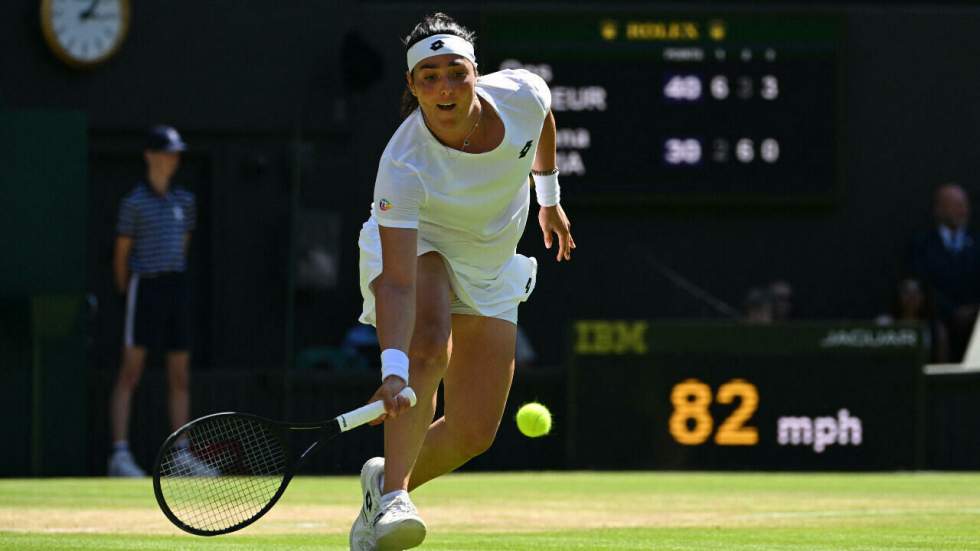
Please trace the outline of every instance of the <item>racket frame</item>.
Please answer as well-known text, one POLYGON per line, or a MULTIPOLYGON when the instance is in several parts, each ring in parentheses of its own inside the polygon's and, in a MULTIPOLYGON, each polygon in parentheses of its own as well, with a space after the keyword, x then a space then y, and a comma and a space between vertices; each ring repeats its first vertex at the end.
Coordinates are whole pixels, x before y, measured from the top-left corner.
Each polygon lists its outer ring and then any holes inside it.
POLYGON ((186 532, 200 536, 216 536, 240 530, 255 522, 267 513, 280 499, 297 470, 309 455, 320 443, 331 439, 341 432, 341 418, 337 417, 323 422, 305 423, 283 423, 253 414, 238 412, 219 412, 193 420, 170 435, 160 448, 153 468, 153 482, 154 494, 161 511, 173 524, 186 532), (189 525, 179 519, 166 502, 161 484, 161 466, 166 456, 174 449, 176 441, 199 424, 212 421, 219 418, 245 418, 267 426, 279 441, 287 458, 292 457, 292 447, 289 442, 288 433, 294 431, 320 431, 321 433, 299 456, 289 461, 286 465, 279 488, 267 504, 250 518, 237 524, 218 530, 204 530, 189 525))
MULTIPOLYGON (((276 421, 253 414, 238 412, 223 412, 211 414, 194 420, 179 428, 165 440, 157 455, 153 470, 153 480, 154 494, 158 504, 165 516, 177 527, 191 534, 201 536, 213 536, 230 533, 246 527, 258 520, 272 508, 284 493, 295 472, 318 445, 333 438, 339 434, 369 423, 385 413, 384 404, 379 400, 324 421, 303 423, 289 423, 276 421), (318 437, 294 460, 286 465, 280 486, 274 495, 261 510, 248 519, 232 526, 218 530, 203 530, 189 525, 179 519, 166 503, 160 482, 160 474, 161 464, 178 439, 196 425, 218 417, 234 417, 251 419, 274 429, 275 436, 279 439, 287 458, 292 455, 292 449, 286 436, 291 431, 320 431, 318 437)), ((417 398, 411 387, 405 387, 398 395, 407 400, 413 408, 417 402, 417 398)))

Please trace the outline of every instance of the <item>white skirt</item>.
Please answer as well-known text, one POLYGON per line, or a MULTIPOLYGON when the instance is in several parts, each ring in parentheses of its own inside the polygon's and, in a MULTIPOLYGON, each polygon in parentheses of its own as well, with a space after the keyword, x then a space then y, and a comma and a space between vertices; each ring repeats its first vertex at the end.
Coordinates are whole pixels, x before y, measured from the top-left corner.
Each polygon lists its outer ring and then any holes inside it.
MULTIPOLYGON (((475 315, 498 318, 517 324, 517 306, 528 299, 536 285, 537 262, 535 258, 515 253, 500 269, 493 272, 477 270, 446 256, 434 246, 420 236, 418 243, 418 257, 433 251, 442 254, 455 297, 451 306, 452 313, 475 315)), ((358 320, 362 323, 375 325, 375 297, 370 285, 382 272, 382 261, 380 236, 376 220, 372 216, 363 224, 359 237, 359 257, 360 287, 363 300, 362 314, 358 320)))

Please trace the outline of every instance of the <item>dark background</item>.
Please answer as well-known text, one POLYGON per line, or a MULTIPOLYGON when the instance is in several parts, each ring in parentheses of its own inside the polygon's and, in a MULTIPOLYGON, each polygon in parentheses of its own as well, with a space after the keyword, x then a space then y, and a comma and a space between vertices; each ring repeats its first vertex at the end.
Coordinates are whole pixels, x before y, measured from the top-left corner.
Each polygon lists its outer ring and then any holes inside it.
MULTIPOLYGON (((191 250, 197 320, 194 369, 265 370, 281 368, 307 347, 338 344, 361 310, 357 281, 357 231, 367 215, 379 155, 399 122, 398 105, 404 82, 404 51, 399 40, 425 12, 443 9, 478 31, 486 9, 470 2, 441 6, 424 3, 274 1, 190 0, 135 4, 127 40, 114 58, 93 70, 74 70, 58 61, 43 42, 36 0, 8 1, 0 25, 0 110, 68 110, 83 113, 88 125, 88 195, 79 208, 85 209, 88 268, 75 290, 90 294, 87 334, 88 365, 106 385, 118 362, 122 307, 112 290, 111 259, 118 200, 142 177, 141 143, 145 127, 162 121, 177 126, 190 146, 176 180, 197 194, 199 222, 191 250), (323 210, 339 220, 338 280, 332 289, 292 291, 291 237, 298 208, 323 210)), ((711 318, 716 313, 657 274, 653 261, 668 266, 737 308, 749 288, 780 278, 794 285, 798 318, 869 320, 890 308, 909 236, 930 226, 931 189, 939 183, 957 179, 977 200, 980 132, 980 72, 975 70, 980 54, 980 8, 957 3, 939 5, 830 3, 814 7, 771 2, 722 5, 717 9, 840 15, 845 35, 841 58, 838 196, 828 204, 809 206, 657 206, 606 208, 577 205, 569 211, 578 248, 571 263, 557 264, 545 249, 533 218, 518 250, 541 260, 535 297, 521 312, 521 322, 547 366, 566 363, 568 321, 577 319, 711 318)), ((557 2, 494 3, 495 11, 567 9, 557 2)), ((659 13, 664 4, 602 4, 596 10, 659 13)), ((711 6, 683 6, 684 13, 713 11, 711 6)))
MULTIPOLYGON (((296 315, 297 345, 337 342, 360 310, 356 281, 356 232, 368 213, 377 158, 399 121, 397 106, 403 82, 403 51, 398 39, 432 6, 419 4, 254 1, 245 9, 232 0, 201 3, 186 0, 134 6, 129 36, 117 56, 92 72, 68 69, 49 52, 40 33, 37 2, 23 0, 7 7, 0 28, 6 47, 1 49, 0 106, 7 109, 78 109, 88 114, 91 161, 89 288, 109 301, 112 232, 118 200, 141 175, 140 136, 146 125, 165 120, 180 128, 191 148, 178 179, 197 193, 201 206, 193 259, 200 307, 210 336, 199 341, 198 364, 221 366, 278 364, 285 348, 289 190, 297 163, 301 168, 301 205, 338 212, 342 219, 339 283, 336 290, 298 296, 296 315), (297 141, 306 153, 295 153, 297 141)), ((980 164, 974 144, 980 143, 980 73, 972 69, 980 55, 980 9, 963 7, 837 6, 825 11, 844 15, 846 42, 843 54, 841 197, 830 208, 627 208, 594 212, 583 206, 571 212, 578 249, 573 263, 558 265, 550 258, 532 221, 520 249, 542 259, 536 298, 521 313, 522 322, 547 364, 560 362, 561 320, 614 313, 621 317, 687 317, 711 314, 656 274, 639 256, 648 253, 729 303, 738 305, 748 287, 783 277, 795 286, 799 315, 808 318, 871 318, 887 308, 898 277, 906 238, 929 223, 930 190, 938 183, 957 179, 975 195, 980 164)), ((463 23, 480 28, 479 9, 450 9, 463 23)), ((768 9, 791 9, 772 3, 768 9)))

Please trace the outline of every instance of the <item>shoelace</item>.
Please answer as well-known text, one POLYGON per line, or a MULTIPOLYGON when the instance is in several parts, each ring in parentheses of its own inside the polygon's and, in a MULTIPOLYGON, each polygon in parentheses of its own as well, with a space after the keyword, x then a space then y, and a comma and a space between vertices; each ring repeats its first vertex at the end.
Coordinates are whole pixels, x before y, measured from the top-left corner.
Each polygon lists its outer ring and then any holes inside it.
POLYGON ((416 510, 412 503, 404 498, 400 496, 394 499, 391 504, 388 510, 391 511, 396 511, 402 513, 415 514, 416 510))
POLYGON ((395 498, 387 508, 379 512, 375 518, 374 523, 375 525, 384 516, 390 513, 399 513, 413 515, 417 515, 417 510, 411 502, 403 497, 400 496, 395 498))

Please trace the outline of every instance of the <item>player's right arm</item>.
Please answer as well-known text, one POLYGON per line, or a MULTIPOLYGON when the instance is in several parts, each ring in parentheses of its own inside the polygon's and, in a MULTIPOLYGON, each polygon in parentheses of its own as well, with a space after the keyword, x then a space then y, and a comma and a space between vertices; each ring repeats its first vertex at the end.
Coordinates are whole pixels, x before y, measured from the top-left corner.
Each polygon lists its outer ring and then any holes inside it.
POLYGON ((407 399, 396 397, 408 383, 408 354, 415 321, 418 224, 421 205, 425 197, 421 179, 413 166, 393 159, 385 155, 379 164, 379 172, 375 183, 373 211, 378 223, 381 246, 382 272, 372 284, 375 297, 375 319, 380 347, 382 351, 382 372, 388 374, 371 400, 384 400, 387 415, 394 416, 410 407, 407 399), (405 378, 391 374, 402 373, 405 378))
POLYGON ((126 235, 118 235, 115 243, 113 259, 113 270, 116 288, 120 294, 125 294, 127 287, 127 283, 129 278, 128 267, 128 259, 132 249, 133 243, 133 237, 126 235))
MULTIPOLYGON (((379 226, 381 244, 383 272, 374 282, 374 290, 376 301, 376 324, 380 348, 384 350, 392 349, 399 350, 407 354, 414 328, 416 296, 417 250, 417 229, 391 228, 379 226)), ((406 385, 406 381, 397 376, 391 375, 386 378, 371 400, 384 400, 387 414, 394 416, 410 407, 407 401, 394 398, 406 385)))

